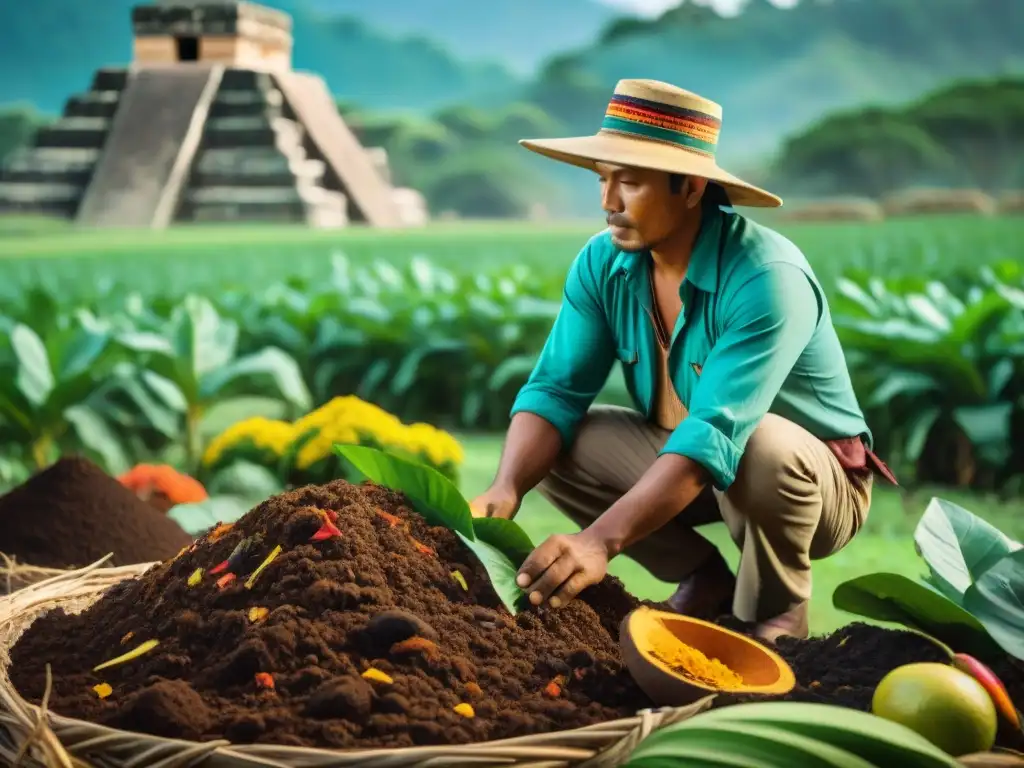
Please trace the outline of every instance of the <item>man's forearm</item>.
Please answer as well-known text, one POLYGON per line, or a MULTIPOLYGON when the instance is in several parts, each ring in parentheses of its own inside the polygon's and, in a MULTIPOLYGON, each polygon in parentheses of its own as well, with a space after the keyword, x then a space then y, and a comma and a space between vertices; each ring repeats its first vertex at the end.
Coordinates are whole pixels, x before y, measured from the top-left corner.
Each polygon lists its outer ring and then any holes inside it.
POLYGON ((562 447, 560 432, 550 422, 530 412, 519 412, 512 418, 507 434, 498 470, 493 485, 511 489, 520 499, 545 478, 554 466, 562 447))
POLYGON ((707 471, 691 459, 675 454, 663 454, 633 487, 586 529, 592 535, 604 542, 610 556, 615 556, 627 547, 649 536, 665 525, 696 499, 708 481, 707 471))

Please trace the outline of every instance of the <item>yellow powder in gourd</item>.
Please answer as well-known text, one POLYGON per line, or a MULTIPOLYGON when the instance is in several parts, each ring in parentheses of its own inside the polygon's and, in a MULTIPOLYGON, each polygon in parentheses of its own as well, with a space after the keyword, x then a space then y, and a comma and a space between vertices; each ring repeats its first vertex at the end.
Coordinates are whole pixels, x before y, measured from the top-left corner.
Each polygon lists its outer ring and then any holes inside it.
POLYGON ((685 675, 706 686, 722 689, 732 689, 743 685, 743 677, 717 659, 708 657, 700 651, 682 642, 663 624, 657 623, 648 637, 651 655, 674 671, 685 675))

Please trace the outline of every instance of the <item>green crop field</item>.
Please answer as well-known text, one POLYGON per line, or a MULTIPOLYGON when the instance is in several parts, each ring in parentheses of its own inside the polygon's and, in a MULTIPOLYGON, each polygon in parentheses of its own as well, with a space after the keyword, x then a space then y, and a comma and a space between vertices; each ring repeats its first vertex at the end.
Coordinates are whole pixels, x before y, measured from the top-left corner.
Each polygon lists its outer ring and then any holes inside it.
MULTIPOLYGON (((588 237, 602 227, 601 221, 560 224, 495 222, 435 224, 423 229, 392 231, 362 229, 324 230, 277 226, 217 226, 183 227, 161 232, 80 230, 67 226, 11 221, 0 226, 0 274, 3 291, 12 292, 27 284, 41 283, 65 296, 82 296, 113 280, 143 293, 181 293, 231 285, 256 288, 293 276, 316 279, 328 274, 331 254, 341 253, 356 261, 380 260, 400 264, 420 255, 458 272, 485 270, 491 265, 521 264, 559 279, 588 237)), ((962 265, 973 266, 1000 261, 1024 260, 1024 217, 991 219, 965 216, 896 220, 879 223, 781 224, 777 228, 805 251, 826 286, 843 270, 857 266, 882 276, 894 273, 944 274, 962 265)))

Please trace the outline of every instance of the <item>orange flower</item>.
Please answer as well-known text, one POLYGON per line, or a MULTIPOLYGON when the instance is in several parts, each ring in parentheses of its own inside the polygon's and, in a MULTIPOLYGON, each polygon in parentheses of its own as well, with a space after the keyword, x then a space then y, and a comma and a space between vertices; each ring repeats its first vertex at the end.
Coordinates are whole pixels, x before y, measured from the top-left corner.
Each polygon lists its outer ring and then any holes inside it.
POLYGON ((182 504, 199 502, 208 498, 208 494, 202 484, 190 476, 179 472, 169 465, 163 464, 139 464, 117 478, 122 484, 133 491, 143 500, 147 500, 155 493, 160 493, 174 504, 182 504))

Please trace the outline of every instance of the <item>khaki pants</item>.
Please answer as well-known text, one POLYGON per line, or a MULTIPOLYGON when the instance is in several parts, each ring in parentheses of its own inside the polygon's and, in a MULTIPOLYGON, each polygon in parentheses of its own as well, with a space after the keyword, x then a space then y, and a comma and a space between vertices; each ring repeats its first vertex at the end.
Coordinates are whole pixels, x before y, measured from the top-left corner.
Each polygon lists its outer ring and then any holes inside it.
MULTIPOLYGON (((624 550, 660 580, 679 583, 716 554, 714 545, 694 530, 695 526, 723 520, 741 553, 733 611, 742 621, 762 621, 778 615, 811 598, 811 562, 839 551, 852 539, 867 518, 873 480, 869 471, 847 473, 824 442, 779 415, 767 414, 748 441, 734 482, 724 494, 707 486, 699 498, 656 533, 624 550)), ((583 421, 572 449, 538 487, 542 495, 582 527, 586 527, 629 490, 655 461, 670 432, 646 421, 640 413, 626 408, 594 406, 583 421)))

